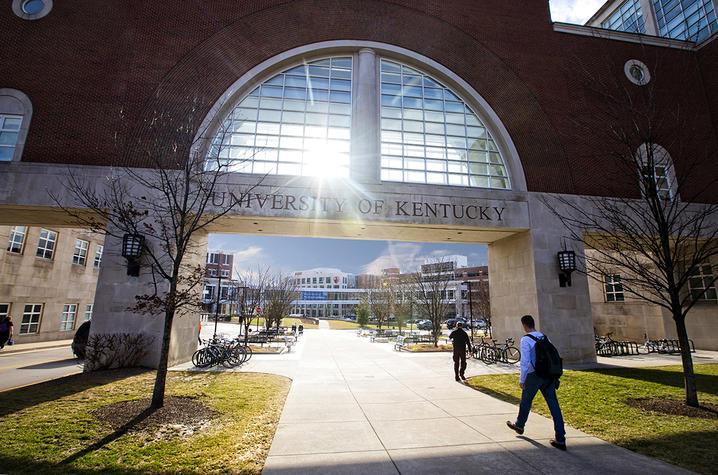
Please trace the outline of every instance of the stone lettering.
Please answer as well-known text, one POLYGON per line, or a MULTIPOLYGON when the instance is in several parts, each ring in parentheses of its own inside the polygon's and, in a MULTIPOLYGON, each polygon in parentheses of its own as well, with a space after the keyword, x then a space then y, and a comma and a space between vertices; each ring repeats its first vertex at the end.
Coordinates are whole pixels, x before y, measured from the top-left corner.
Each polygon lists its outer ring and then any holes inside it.
POLYGON ((396 207, 397 205, 396 214, 397 216, 401 216, 401 215, 405 216, 409 216, 409 213, 403 208, 408 205, 408 202, 404 201, 396 201, 396 207))

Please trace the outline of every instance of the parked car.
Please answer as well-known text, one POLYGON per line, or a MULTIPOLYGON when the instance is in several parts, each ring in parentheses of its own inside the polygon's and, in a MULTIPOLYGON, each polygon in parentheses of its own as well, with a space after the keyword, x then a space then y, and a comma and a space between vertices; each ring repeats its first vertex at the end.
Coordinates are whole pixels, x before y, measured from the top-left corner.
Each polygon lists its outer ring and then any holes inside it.
POLYGON ((420 320, 416 325, 419 330, 431 330, 433 329, 433 325, 431 321, 429 320, 420 320))
POLYGON ((73 353, 77 358, 81 359, 85 359, 85 353, 90 331, 90 327, 91 321, 86 321, 80 325, 75 334, 71 346, 73 353))

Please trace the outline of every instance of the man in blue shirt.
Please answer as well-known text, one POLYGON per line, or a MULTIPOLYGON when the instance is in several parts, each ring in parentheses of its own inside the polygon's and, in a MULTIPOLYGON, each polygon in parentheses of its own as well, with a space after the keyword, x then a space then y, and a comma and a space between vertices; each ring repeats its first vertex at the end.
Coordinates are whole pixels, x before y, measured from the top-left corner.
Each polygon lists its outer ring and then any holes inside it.
POLYGON ((536 341, 530 335, 537 339, 543 338, 545 336, 536 330, 533 316, 525 315, 520 319, 526 334, 521 340, 520 347, 521 356, 520 369, 520 384, 522 391, 519 413, 515 423, 507 420, 507 426, 519 434, 523 434, 525 425, 536 393, 540 390, 550 410, 554 424, 555 438, 549 442, 552 446, 561 450, 566 450, 565 431, 564 422, 556 393, 557 381, 540 376, 535 372, 536 356, 536 341))

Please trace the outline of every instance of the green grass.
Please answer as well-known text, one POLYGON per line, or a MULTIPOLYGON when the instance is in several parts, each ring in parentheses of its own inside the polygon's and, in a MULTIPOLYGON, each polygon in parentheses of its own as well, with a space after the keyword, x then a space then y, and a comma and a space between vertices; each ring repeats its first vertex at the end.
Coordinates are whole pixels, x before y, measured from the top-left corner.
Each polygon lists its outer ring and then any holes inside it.
POLYGON ((290 383, 286 378, 262 374, 169 372, 166 395, 195 397, 219 414, 214 418, 210 427, 187 438, 157 439, 149 432, 130 432, 83 455, 67 464, 61 462, 75 457, 90 446, 113 433, 111 428, 90 413, 97 408, 120 401, 149 398, 155 372, 132 370, 114 370, 72 376, 11 391, 0 393, 0 470, 4 473, 207 473, 260 473, 268 452, 290 383))
MULTIPOLYGON (((566 423, 578 429, 628 449, 702 473, 715 473, 718 466, 718 419, 697 418, 644 411, 627 405, 625 400, 643 398, 668 398, 683 401, 684 393, 681 366, 669 366, 660 368, 622 369, 611 369, 587 371, 568 371, 564 374, 558 394, 566 423)), ((517 374, 479 376, 470 378, 468 384, 478 390, 507 401, 518 404, 520 396, 517 374)), ((718 405, 718 364, 695 365, 700 402, 718 405)), ((551 417, 548 408, 539 394, 534 403, 533 411, 551 417)))

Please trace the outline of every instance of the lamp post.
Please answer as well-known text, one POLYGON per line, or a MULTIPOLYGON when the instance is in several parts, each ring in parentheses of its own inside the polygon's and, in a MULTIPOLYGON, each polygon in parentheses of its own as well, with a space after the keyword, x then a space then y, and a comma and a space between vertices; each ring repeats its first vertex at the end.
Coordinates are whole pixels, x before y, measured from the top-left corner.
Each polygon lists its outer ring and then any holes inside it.
POLYGON ((242 294, 239 306, 240 321, 240 325, 239 336, 243 335, 242 334, 242 328, 244 325, 245 312, 246 296, 247 286, 239 286, 236 291, 242 290, 242 294))
POLYGON ((473 346, 474 334, 473 315, 473 311, 471 285, 471 281, 465 281, 462 283, 467 285, 469 300, 470 321, 471 333, 471 338, 472 344, 473 346))
POLYGON ((221 291, 221 263, 220 266, 220 270, 218 279, 217 290, 217 299, 215 307, 215 316, 214 334, 213 339, 217 339, 217 333, 218 317, 220 305, 221 291))

